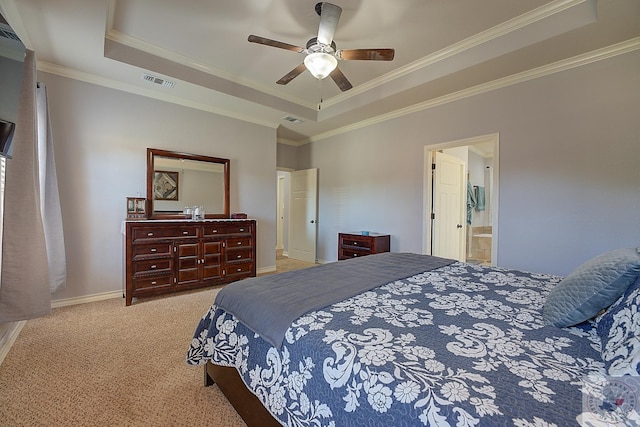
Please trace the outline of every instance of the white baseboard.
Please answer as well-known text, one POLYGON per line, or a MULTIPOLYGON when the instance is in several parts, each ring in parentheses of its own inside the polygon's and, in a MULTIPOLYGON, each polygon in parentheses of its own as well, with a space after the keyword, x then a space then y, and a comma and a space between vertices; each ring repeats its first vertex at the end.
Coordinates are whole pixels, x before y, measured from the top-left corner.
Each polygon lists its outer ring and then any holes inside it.
POLYGON ((123 293, 120 289, 119 291, 114 291, 90 295, 85 296, 54 300, 50 303, 52 308, 57 308, 74 305, 105 300, 115 298, 123 298, 123 293))
POLYGON ((2 337, 2 340, 0 340, 0 365, 2 364, 5 358, 9 352, 12 346, 15 342, 20 332, 26 323, 28 321, 24 320, 10 323, 6 332, 2 337))
POLYGON ((256 273, 258 274, 269 273, 276 271, 276 266, 274 265, 275 266, 265 267, 257 269, 256 273))

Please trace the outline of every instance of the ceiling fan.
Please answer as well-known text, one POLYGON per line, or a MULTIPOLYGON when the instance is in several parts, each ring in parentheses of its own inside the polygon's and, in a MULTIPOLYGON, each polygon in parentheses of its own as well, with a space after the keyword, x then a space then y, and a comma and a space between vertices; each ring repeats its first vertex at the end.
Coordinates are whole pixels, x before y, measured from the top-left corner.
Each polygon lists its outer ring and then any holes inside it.
POLYGON ((305 54, 304 62, 295 68, 275 83, 285 85, 303 72, 308 69, 314 77, 321 79, 330 76, 340 89, 345 92, 353 86, 337 66, 338 60, 361 60, 390 61, 394 59, 395 49, 337 49, 333 38, 342 10, 339 6, 326 2, 320 2, 315 5, 315 10, 320 16, 318 35, 308 41, 305 48, 254 35, 248 37, 249 42, 261 44, 305 54))

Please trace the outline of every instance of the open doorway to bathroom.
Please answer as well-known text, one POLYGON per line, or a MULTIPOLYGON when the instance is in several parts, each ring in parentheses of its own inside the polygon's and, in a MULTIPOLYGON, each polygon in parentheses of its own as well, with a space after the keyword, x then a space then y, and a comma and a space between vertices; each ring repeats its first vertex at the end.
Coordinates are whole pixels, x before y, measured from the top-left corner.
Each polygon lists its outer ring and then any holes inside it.
POLYGON ((493 144, 489 143, 468 145, 467 182, 467 216, 466 225, 467 229, 466 250, 466 262, 476 264, 491 265, 491 254, 493 235, 493 224, 491 212, 491 201, 493 181, 494 162, 493 151, 493 144))
POLYGON ((498 134, 488 135, 443 143, 425 147, 424 214, 424 253, 438 255, 437 251, 442 245, 435 245, 435 238, 441 239, 446 238, 463 242, 464 261, 477 264, 497 265, 497 227, 499 178, 498 171, 498 157, 499 139, 498 134), (461 204, 466 207, 464 219, 453 224, 451 230, 442 230, 435 219, 437 201, 433 194, 439 194, 434 181, 433 165, 436 151, 458 158, 464 165, 464 190, 460 192, 461 196, 456 203, 461 204))

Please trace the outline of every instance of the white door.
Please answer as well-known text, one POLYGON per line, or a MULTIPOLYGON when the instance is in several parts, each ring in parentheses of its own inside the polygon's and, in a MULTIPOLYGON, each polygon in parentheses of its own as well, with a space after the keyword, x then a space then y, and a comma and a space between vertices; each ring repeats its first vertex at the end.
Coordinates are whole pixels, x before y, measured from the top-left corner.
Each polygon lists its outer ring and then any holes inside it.
POLYGON ((288 254, 290 258, 315 263, 316 259, 317 215, 317 179, 318 169, 312 169, 291 172, 291 199, 290 208, 291 212, 289 240, 290 240, 288 254))
POLYGON ((464 175, 465 171, 465 165, 463 161, 455 157, 438 152, 435 152, 435 170, 433 180, 433 232, 432 236, 433 246, 432 254, 441 257, 465 261, 465 251, 464 242, 465 234, 466 196, 464 175))

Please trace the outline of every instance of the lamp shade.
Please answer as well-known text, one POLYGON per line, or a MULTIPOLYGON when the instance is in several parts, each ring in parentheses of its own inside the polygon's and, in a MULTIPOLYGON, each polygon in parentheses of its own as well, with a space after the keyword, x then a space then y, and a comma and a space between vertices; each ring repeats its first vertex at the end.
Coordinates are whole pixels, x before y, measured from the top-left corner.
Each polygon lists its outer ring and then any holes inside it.
POLYGON ((304 64, 313 76, 318 79, 323 79, 329 75, 336 67, 338 62, 336 58, 329 54, 321 52, 316 52, 307 55, 304 60, 304 64))

